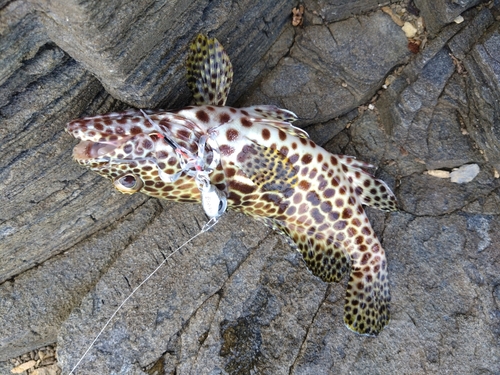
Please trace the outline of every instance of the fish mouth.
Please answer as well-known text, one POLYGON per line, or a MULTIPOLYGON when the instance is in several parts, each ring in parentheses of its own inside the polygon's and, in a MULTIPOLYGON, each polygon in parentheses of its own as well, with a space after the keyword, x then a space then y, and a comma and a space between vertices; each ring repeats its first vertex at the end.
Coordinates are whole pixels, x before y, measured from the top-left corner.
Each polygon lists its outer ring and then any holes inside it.
POLYGON ((88 141, 82 141, 74 147, 73 151, 73 155, 74 159, 79 160, 87 160, 99 158, 111 152, 116 149, 118 145, 107 143, 103 143, 88 141))

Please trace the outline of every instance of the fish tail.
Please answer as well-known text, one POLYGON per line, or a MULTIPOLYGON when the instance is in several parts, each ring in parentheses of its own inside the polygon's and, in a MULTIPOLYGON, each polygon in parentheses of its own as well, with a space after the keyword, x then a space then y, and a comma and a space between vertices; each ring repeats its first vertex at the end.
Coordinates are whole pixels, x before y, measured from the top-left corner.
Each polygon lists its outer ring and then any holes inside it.
POLYGON ((382 256, 379 262, 369 267, 352 267, 346 293, 346 297, 344 309, 344 322, 349 329, 360 334, 370 336, 376 336, 390 322, 390 294, 388 282, 388 276, 385 256, 382 256))

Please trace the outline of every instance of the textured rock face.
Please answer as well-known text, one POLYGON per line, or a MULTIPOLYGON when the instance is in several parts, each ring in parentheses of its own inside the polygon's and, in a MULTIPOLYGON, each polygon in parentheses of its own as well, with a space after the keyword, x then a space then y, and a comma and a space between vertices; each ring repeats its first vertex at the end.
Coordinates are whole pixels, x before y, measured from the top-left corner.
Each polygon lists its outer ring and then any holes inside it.
POLYGON ((451 23, 460 15, 468 9, 482 2, 479 0, 462 0, 442 1, 414 0, 415 4, 420 10, 426 22, 428 30, 433 34, 437 33, 446 25, 451 23))
MULTIPOLYGON (((200 235, 147 282, 121 310, 80 366, 78 374, 295 373, 497 373, 500 366, 500 286, 499 271, 500 159, 499 140, 500 47, 498 2, 486 7, 475 7, 477 1, 415 1, 434 36, 418 54, 409 53, 403 31, 372 1, 307 1, 303 28, 291 27, 291 1, 241 3, 186 1, 170 3, 143 1, 121 6, 121 2, 69 2, 64 8, 53 2, 9 2, 0 11, 0 192, 0 361, 57 341, 59 362, 67 374, 116 307, 170 252, 196 233, 206 220, 199 205, 164 203, 141 195, 124 196, 114 191, 110 183, 78 166, 71 159, 72 139, 62 131, 65 123, 74 118, 137 106, 170 108, 189 104, 183 66, 189 41, 200 31, 217 37, 227 49, 236 70, 229 105, 275 104, 296 112, 313 140, 333 153, 348 154, 378 166, 376 174, 392 185, 402 211, 390 214, 369 210, 368 215, 388 255, 393 304, 392 323, 376 338, 358 337, 342 324, 345 285, 327 285, 310 274, 300 258, 282 238, 242 215, 228 212, 210 232, 200 235), (428 174, 428 170, 451 171, 474 163, 480 171, 472 181, 460 184, 428 174), (443 17, 429 9, 462 9, 443 17), (462 24, 449 23, 460 13, 466 19, 462 24), (388 75, 393 76, 387 89, 380 91, 388 75), (366 106, 376 94, 372 110, 366 106)), ((10 373, 9 362, 0 362, 0 373, 10 373)))

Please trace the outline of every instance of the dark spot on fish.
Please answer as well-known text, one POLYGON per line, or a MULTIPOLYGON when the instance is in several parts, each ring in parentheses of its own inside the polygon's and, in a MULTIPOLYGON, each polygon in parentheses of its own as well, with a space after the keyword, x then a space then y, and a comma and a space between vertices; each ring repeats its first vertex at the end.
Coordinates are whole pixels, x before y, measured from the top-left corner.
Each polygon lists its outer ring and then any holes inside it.
POLYGON ((309 164, 313 159, 312 155, 310 154, 304 154, 301 159, 301 162, 304 164, 309 164))
POLYGON ((360 224, 362 224, 360 220, 356 218, 355 217, 352 221, 352 223, 353 225, 358 227, 362 225, 360 224))
POLYGON ((221 123, 222 124, 226 123, 230 121, 230 115, 226 113, 221 113, 219 117, 219 119, 221 123))
POLYGON ((343 210, 342 214, 342 218, 347 219, 351 218, 353 214, 353 212, 351 208, 347 207, 343 210))
POLYGON ((202 110, 198 110, 196 113, 196 118, 201 121, 206 123, 209 122, 209 116, 206 112, 202 110))
POLYGON ((325 219, 325 218, 320 212, 317 208, 313 208, 310 212, 311 212, 311 215, 317 224, 318 224, 322 223, 325 219))
POLYGON ((228 145, 222 145, 218 147, 222 155, 226 156, 230 156, 235 150, 234 148, 228 145))
POLYGON ((297 154, 295 154, 289 157, 289 159, 290 163, 295 164, 299 158, 299 155, 297 154))
POLYGON ((316 192, 312 191, 311 191, 306 194, 306 200, 310 202, 313 206, 316 206, 320 204, 321 202, 320 198, 316 192))
POLYGON ((298 187, 302 190, 307 191, 309 190, 311 185, 308 181, 304 180, 301 180, 298 185, 298 187))
POLYGON ((268 140, 270 139, 271 135, 270 131, 269 130, 269 129, 264 128, 262 131, 262 135, 263 139, 267 141, 268 140))
POLYGON ((252 125, 252 121, 251 121, 247 118, 242 118, 241 120, 242 126, 247 127, 251 127, 252 125))
POLYGON ((231 128, 226 131, 226 137, 228 140, 229 141, 233 141, 237 139, 239 135, 239 132, 235 129, 231 128))
POLYGON ((286 133, 282 130, 279 130, 278 134, 279 138, 281 141, 285 141, 287 137, 286 133))
POLYGON ((142 133, 142 129, 140 127, 136 126, 135 126, 130 129, 131 136, 132 135, 136 135, 142 133))
POLYGON ((339 220, 334 223, 333 226, 334 229, 339 231, 344 230, 347 225, 347 222, 343 220, 339 220))
POLYGON ((332 206, 330 202, 326 201, 322 202, 321 201, 320 207, 323 212, 328 213, 332 210, 332 206))
POLYGON ((323 196, 328 199, 329 198, 333 197, 335 194, 335 189, 334 189, 328 188, 330 189, 327 189, 323 192, 323 196))
POLYGON ((302 200, 302 194, 298 192, 293 196, 293 200, 294 204, 299 204, 302 200))
MULTIPOLYGON (((256 187, 254 186, 244 184, 238 181, 231 181, 230 185, 230 189, 235 189, 233 190, 238 191, 243 194, 248 194, 253 193, 256 187)), ((254 203, 252 202, 251 202, 252 204, 254 203)))

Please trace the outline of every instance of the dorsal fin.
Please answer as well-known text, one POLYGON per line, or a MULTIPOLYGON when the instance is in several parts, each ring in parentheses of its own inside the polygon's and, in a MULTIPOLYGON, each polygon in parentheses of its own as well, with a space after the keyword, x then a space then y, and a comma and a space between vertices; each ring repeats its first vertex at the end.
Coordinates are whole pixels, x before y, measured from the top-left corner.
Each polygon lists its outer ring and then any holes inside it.
POLYGON ((340 162, 347 168, 344 172, 349 180, 355 187, 357 192, 362 200, 363 204, 385 211, 397 211, 397 201, 395 196, 391 190, 385 182, 376 178, 364 170, 367 169, 371 169, 375 167, 370 164, 359 161, 351 157, 336 155, 340 162))
POLYGON ((291 122, 297 120, 297 116, 293 112, 283 109, 281 109, 273 105, 260 105, 245 108, 244 109, 249 115, 255 123, 259 123, 269 125, 284 131, 288 134, 302 138, 309 138, 307 132, 300 128, 291 125, 291 122))
POLYGON ((188 85, 193 95, 195 105, 214 105, 223 106, 225 105, 232 81, 233 74, 232 65, 228 56, 221 44, 215 38, 209 39, 206 35, 199 34, 191 45, 189 55, 186 62, 187 68, 187 77, 188 85))

